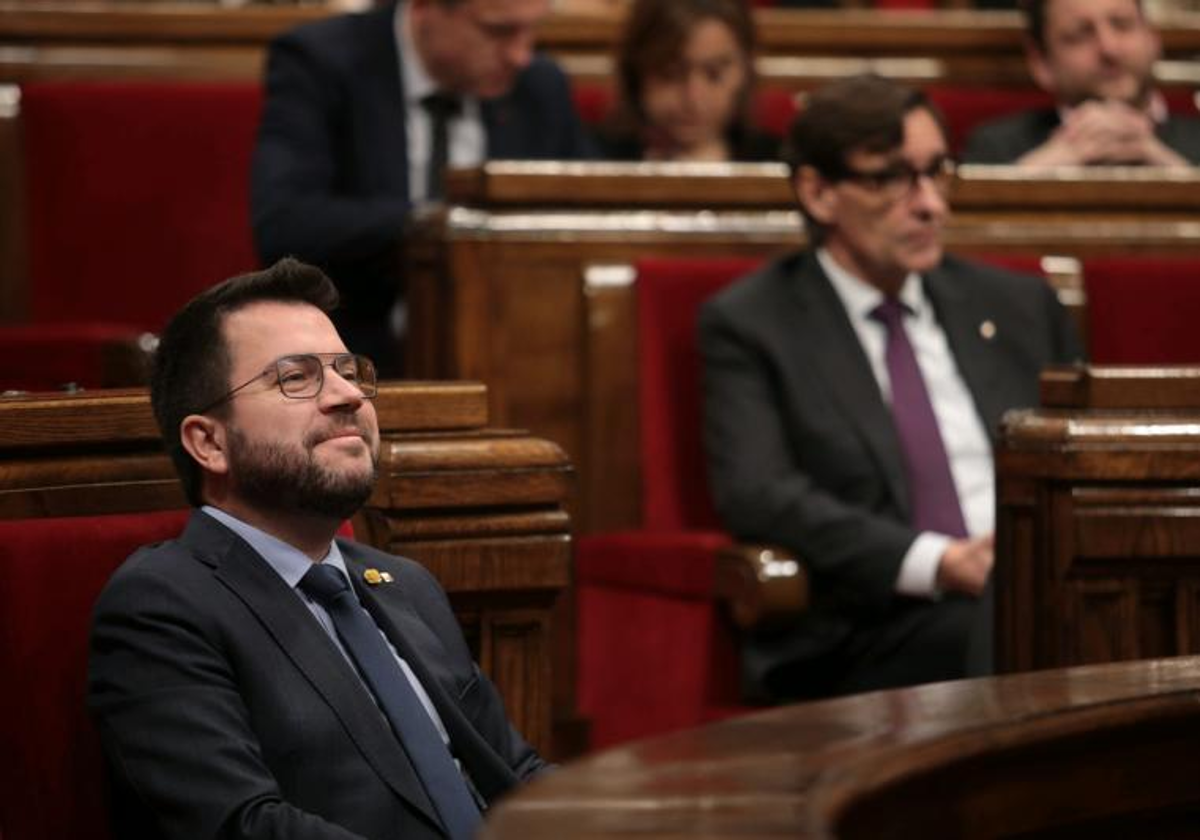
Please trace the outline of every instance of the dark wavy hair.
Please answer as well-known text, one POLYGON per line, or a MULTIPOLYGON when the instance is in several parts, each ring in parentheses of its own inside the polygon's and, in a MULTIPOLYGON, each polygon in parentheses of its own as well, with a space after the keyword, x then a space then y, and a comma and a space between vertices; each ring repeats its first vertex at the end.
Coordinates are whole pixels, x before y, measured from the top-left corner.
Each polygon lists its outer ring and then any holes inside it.
MULTIPOLYGON (((1045 32, 1047 8, 1053 0, 1020 0, 1019 5, 1025 19, 1027 35, 1039 51, 1044 54, 1046 50, 1045 32)), ((1141 0, 1135 0, 1140 13, 1142 5, 1141 0)))

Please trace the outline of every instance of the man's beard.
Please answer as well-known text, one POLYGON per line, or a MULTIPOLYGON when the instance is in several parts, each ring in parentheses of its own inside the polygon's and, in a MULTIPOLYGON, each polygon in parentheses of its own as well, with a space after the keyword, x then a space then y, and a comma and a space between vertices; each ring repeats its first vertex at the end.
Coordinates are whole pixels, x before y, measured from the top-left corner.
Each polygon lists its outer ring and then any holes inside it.
POLYGON ((237 493, 243 501, 261 510, 285 513, 301 512, 342 520, 349 518, 360 509, 369 497, 377 477, 377 453, 372 452, 371 469, 366 472, 335 472, 318 464, 313 457, 313 447, 316 442, 306 439, 302 445, 292 446, 269 442, 252 442, 236 428, 230 426, 228 437, 230 466, 237 493))

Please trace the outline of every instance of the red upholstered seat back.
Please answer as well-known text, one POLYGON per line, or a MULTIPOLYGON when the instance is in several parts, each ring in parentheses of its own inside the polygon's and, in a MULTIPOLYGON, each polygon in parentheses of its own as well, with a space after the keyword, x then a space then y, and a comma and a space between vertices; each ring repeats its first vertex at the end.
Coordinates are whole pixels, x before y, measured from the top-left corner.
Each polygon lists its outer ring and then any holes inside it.
POLYGON ((1098 364, 1200 364, 1200 331, 1197 327, 1197 316, 1200 312, 1200 256, 1174 258, 1156 257, 1110 257, 1084 259, 1083 274, 1088 303, 1088 325, 1090 360, 1098 364))
POLYGON ((112 572, 136 547, 179 535, 189 511, 0 521, 0 674, 4 674, 5 688, 0 694, 0 756, 0 824, 5 840, 46 840, 50 838, 85 838, 99 840, 108 836, 101 757, 98 740, 85 711, 87 642, 93 604, 112 572))
POLYGON ((638 314, 640 425, 643 480, 643 526, 650 530, 720 529, 709 495, 701 435, 701 376, 696 337, 696 319, 701 302, 762 262, 757 256, 695 259, 643 259, 636 263, 636 295, 638 314))
POLYGON ((260 111, 261 94, 257 83, 39 82, 22 87, 22 117, 28 216, 31 321, 42 322, 106 321, 159 332, 169 314, 207 285, 257 266, 249 219, 249 163, 260 111))

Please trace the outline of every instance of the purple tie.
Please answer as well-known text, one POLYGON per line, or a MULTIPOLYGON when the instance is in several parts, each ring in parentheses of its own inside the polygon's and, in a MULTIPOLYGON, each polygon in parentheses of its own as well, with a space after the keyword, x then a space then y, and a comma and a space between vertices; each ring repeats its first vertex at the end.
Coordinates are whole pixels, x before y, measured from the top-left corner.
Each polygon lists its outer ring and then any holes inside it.
POLYGON ((871 312, 871 317, 884 325, 887 330, 885 357, 891 388, 891 408, 904 459, 912 514, 912 525, 917 529, 957 537, 966 537, 967 533, 944 444, 920 368, 903 323, 907 309, 896 297, 889 297, 871 312))

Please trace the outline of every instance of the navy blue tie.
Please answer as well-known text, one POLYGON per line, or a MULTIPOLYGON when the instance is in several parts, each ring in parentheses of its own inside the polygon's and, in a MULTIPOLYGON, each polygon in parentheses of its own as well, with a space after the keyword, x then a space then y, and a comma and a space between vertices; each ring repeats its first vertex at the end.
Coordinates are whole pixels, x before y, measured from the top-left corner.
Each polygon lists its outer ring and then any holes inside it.
POLYGON ((355 597, 345 576, 336 568, 316 562, 302 578, 298 587, 327 610, 341 640, 371 689, 398 737, 450 837, 454 840, 465 840, 473 836, 481 821, 480 812, 445 743, 374 622, 355 597))

